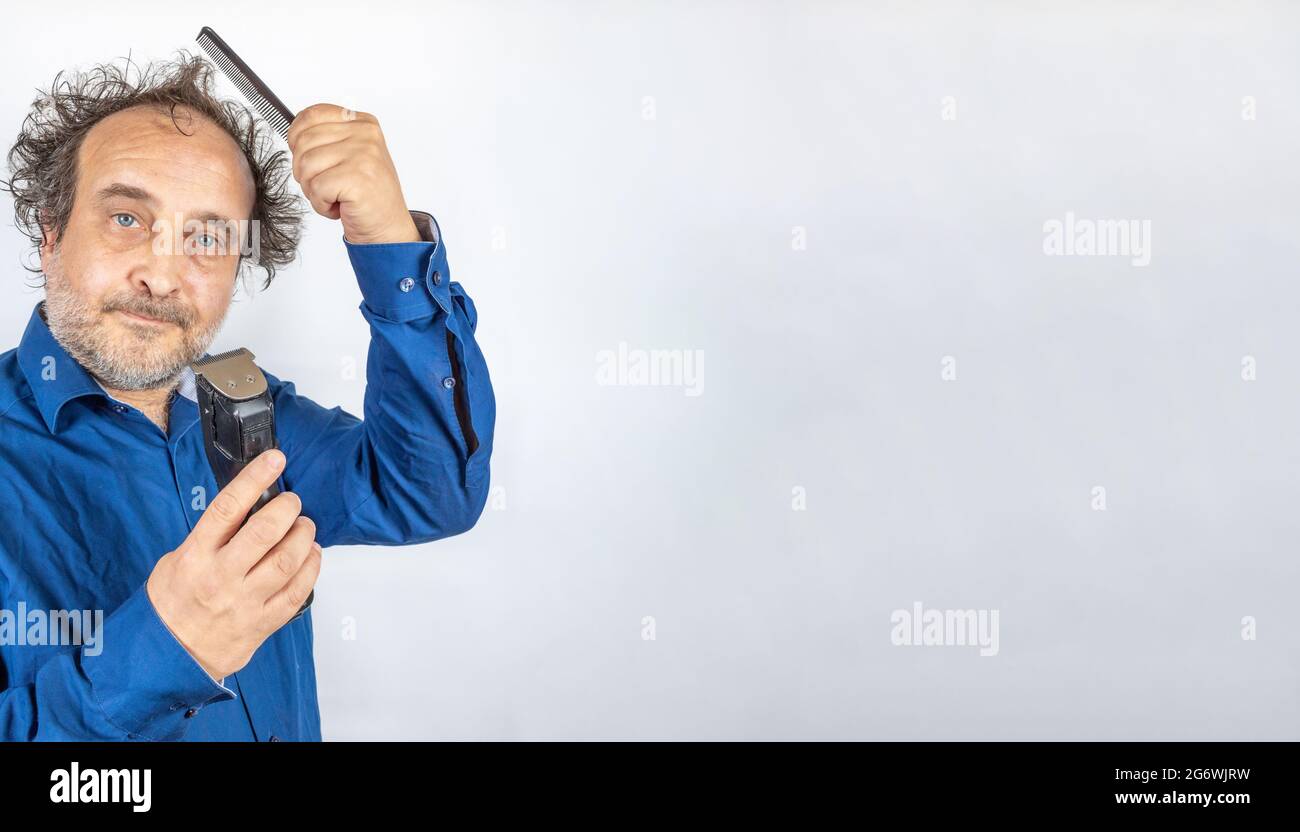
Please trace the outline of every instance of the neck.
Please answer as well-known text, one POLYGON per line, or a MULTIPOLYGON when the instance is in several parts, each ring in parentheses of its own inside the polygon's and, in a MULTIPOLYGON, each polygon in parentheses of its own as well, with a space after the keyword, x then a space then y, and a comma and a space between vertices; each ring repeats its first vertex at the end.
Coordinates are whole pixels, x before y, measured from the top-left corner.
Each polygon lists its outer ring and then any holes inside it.
POLYGON ((118 390, 104 384, 101 379, 100 384, 113 398, 137 408, 165 432, 167 428, 167 422, 170 404, 177 387, 175 381, 168 386, 141 390, 118 390))

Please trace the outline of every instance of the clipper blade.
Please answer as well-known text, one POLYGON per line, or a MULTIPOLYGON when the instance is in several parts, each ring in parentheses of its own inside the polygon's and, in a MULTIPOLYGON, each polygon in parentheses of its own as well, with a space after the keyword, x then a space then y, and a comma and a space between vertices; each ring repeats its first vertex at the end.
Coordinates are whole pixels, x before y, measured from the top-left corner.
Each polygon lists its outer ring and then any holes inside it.
POLYGON ((246 348, 239 348, 194 361, 190 365, 196 376, 196 382, 204 383, 227 398, 237 401, 243 401, 263 395, 269 389, 264 374, 254 362, 254 354, 246 348))

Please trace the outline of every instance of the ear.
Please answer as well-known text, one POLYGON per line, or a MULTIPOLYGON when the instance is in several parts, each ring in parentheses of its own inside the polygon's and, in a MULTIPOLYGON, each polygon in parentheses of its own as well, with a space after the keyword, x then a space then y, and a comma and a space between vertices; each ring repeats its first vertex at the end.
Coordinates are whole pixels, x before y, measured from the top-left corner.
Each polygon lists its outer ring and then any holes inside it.
POLYGON ((52 224, 47 221, 48 215, 42 212, 42 218, 41 225, 43 237, 42 242, 39 248, 41 264, 44 269, 47 259, 53 256, 54 249, 58 242, 58 237, 55 235, 52 224))

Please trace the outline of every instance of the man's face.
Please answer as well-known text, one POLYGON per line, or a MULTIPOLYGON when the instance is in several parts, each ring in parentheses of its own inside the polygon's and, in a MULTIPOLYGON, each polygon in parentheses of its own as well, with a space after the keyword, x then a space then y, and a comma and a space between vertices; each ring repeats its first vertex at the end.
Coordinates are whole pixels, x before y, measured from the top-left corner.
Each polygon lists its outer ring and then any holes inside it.
POLYGON ((169 386, 192 360, 201 356, 220 328, 230 304, 239 261, 240 242, 233 223, 250 218, 255 196, 252 174, 236 142, 209 120, 178 107, 176 121, 190 136, 178 131, 169 114, 142 107, 116 112, 91 129, 79 150, 77 188, 70 219, 59 241, 48 234, 40 255, 46 282, 45 316, 52 334, 70 355, 106 386, 118 390, 141 390, 169 386))

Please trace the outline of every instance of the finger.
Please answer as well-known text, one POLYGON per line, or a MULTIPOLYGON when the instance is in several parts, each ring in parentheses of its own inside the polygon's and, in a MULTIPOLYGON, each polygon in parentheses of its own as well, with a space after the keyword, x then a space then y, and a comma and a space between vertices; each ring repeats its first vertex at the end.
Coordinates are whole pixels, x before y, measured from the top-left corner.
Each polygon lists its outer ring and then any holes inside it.
POLYGON ((297 573, 309 554, 315 541, 316 525, 310 518, 299 516, 279 544, 273 547, 245 576, 244 585, 254 596, 264 601, 283 588, 297 573))
POLYGON ((353 194, 358 183, 358 178, 354 171, 345 163, 341 162, 315 175, 304 184, 303 189, 315 210, 324 215, 336 218, 341 214, 340 209, 331 207, 337 203, 341 204, 355 198, 353 194))
POLYGON ((290 126, 287 137, 287 141, 292 151, 300 134, 309 128, 318 124, 336 122, 369 121, 378 122, 372 114, 355 110, 335 104, 321 103, 306 108, 297 114, 290 126))
POLYGON ((267 600, 264 609, 266 617, 275 622, 276 629, 297 614, 309 596, 318 578, 322 562, 322 551, 319 545, 313 544, 302 566, 292 580, 282 589, 267 600))
POLYGON ((309 106, 298 112, 290 125, 286 139, 292 150, 299 135, 308 128, 316 124, 335 121, 342 121, 343 111, 348 109, 339 105, 324 103, 320 103, 309 106))
POLYGON ((303 130, 297 137, 295 143, 291 149, 295 156, 306 152, 314 147, 356 137, 381 139, 382 131, 375 122, 329 122, 319 123, 303 130))
POLYGON ((285 463, 284 453, 277 449, 268 449, 259 455, 219 492, 201 516, 188 538, 198 545, 214 550, 224 546, 237 532, 244 519, 266 489, 274 483, 282 471, 285 463))
POLYGON ((292 161, 292 175, 301 184, 308 182, 317 174, 349 158, 355 151, 354 145, 345 139, 317 145, 305 150, 301 149, 294 153, 292 161))
POLYGON ((231 539, 220 552, 221 561, 231 574, 245 577, 255 564, 262 559, 271 548, 279 544, 302 511, 301 499, 295 493, 286 491, 279 494, 249 518, 248 522, 231 539))

